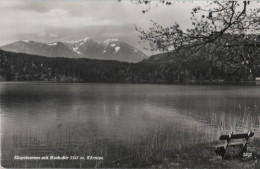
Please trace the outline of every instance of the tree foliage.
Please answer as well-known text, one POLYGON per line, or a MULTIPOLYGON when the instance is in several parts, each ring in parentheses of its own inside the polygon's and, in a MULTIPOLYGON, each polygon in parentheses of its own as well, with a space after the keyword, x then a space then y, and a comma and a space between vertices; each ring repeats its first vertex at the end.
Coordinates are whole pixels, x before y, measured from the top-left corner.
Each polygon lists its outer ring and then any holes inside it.
MULTIPOLYGON (((228 43, 226 40, 224 45, 221 41, 215 41, 220 37, 225 34, 236 34, 243 35, 246 39, 248 34, 253 33, 259 33, 260 29, 260 9, 255 7, 250 7, 250 1, 226 1, 224 2, 214 1, 203 7, 201 6, 195 7, 191 12, 191 16, 190 20, 192 26, 185 30, 181 29, 179 24, 177 23, 169 27, 164 27, 157 23, 153 22, 152 28, 151 26, 148 31, 147 31, 137 27, 137 30, 141 33, 140 38, 143 40, 149 41, 153 50, 157 50, 166 51, 177 49, 182 46, 197 47, 207 43, 216 42, 223 46, 229 47, 238 46, 242 45, 231 39, 228 43)), ((251 39, 251 43, 246 45, 252 45, 255 39, 251 39)), ((142 0, 138 2, 143 3, 142 0)))
MULTIPOLYGON (((258 35, 260 32, 260 9, 257 7, 256 2, 244 1, 216 1, 212 2, 209 2, 205 5, 198 6, 192 9, 190 21, 191 25, 188 29, 183 30, 180 25, 176 23, 169 27, 164 27, 158 23, 152 22, 152 26, 147 30, 137 27, 136 28, 140 33, 141 40, 149 42, 152 50, 159 50, 163 52, 173 52, 177 53, 181 51, 183 60, 191 59, 192 60, 198 51, 203 49, 208 44, 215 44, 215 46, 221 46, 224 53, 221 54, 225 56, 215 55, 215 57, 223 58, 221 60, 226 66, 233 67, 239 71, 247 71, 248 74, 252 73, 254 77, 256 68, 260 64, 258 47, 260 47, 260 40, 258 35), (186 54, 182 54, 185 49, 186 54)), ((139 1, 139 3, 145 3, 140 1, 139 1)), ((153 2, 149 1, 148 4, 153 2)))

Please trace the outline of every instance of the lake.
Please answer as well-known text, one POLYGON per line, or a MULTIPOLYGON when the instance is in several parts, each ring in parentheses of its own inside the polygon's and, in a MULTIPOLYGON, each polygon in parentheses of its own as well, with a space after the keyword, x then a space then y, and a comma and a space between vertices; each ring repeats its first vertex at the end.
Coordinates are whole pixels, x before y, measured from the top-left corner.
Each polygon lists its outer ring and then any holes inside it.
POLYGON ((218 85, 164 85, 132 84, 103 84, 69 83, 19 82, 1 82, 0 86, 2 165, 6 167, 91 167, 112 167, 118 160, 134 158, 144 161, 155 152, 162 151, 174 151, 183 146, 211 142, 218 139, 221 134, 226 134, 231 131, 238 132, 246 132, 250 129, 255 132, 255 137, 259 137, 259 131, 260 86, 218 85), (80 160, 14 160, 14 155, 19 156, 82 156, 103 157, 103 160, 90 159, 80 160))

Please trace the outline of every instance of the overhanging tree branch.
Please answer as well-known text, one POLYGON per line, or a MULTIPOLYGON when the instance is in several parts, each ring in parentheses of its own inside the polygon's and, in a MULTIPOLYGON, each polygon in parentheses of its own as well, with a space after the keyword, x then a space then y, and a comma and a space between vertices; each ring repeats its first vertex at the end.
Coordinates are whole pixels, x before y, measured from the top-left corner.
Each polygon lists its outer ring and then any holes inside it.
MULTIPOLYGON (((154 23, 152 27, 147 31, 142 30, 140 27, 136 29, 141 33, 140 38, 150 42, 152 50, 171 51, 183 46, 188 46, 191 48, 195 48, 201 45, 204 45, 208 43, 214 43, 221 37, 225 34, 246 34, 250 31, 255 30, 259 30, 260 18, 258 10, 247 12, 247 6, 250 4, 247 1, 241 2, 233 1, 225 2, 221 2, 217 1, 212 3, 205 9, 198 7, 194 8, 191 13, 192 15, 191 19, 192 27, 184 31, 180 29, 180 27, 176 22, 173 26, 165 28, 158 24, 154 23), (242 2, 242 7, 242 9, 240 6, 242 2)), ((229 41, 229 46, 233 45, 236 46, 236 42, 229 41)), ((219 41, 218 43, 224 46, 227 44, 221 44, 219 41)), ((255 42, 252 41, 252 43, 257 43, 255 42)))

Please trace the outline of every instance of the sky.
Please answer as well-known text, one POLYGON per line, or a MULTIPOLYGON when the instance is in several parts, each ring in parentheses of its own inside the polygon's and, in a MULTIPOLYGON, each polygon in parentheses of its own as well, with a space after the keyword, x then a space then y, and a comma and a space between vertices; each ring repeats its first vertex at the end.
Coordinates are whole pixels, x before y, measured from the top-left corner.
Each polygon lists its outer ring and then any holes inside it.
POLYGON ((70 41, 82 39, 88 37, 98 41, 103 41, 107 39, 115 38, 130 44, 141 50, 148 55, 154 54, 148 50, 143 49, 148 46, 147 44, 141 43, 138 37, 138 33, 135 29, 135 25, 144 29, 148 28, 152 25, 151 20, 163 25, 164 26, 169 26, 176 22, 178 22, 184 29, 190 26, 190 13, 191 9, 204 3, 203 1, 185 1, 175 2, 173 5, 169 6, 159 3, 153 2, 149 11, 144 14, 141 12, 149 7, 145 5, 136 4, 130 1, 124 0, 120 2, 116 0, 0 0, 0 46, 21 40, 33 40, 43 42, 70 41))
POLYGON ((136 4, 130 1, 104 0, 0 0, 0 46, 21 40, 33 40, 43 42, 70 41, 82 39, 88 37, 90 37, 98 41, 103 41, 107 39, 115 38, 130 44, 141 50, 147 54, 151 54, 150 50, 145 50, 144 47, 148 47, 145 43, 140 43, 140 39, 138 37, 138 33, 135 29, 135 25, 145 29, 152 25, 150 20, 152 20, 166 26, 177 22, 181 23, 184 27, 189 24, 189 14, 191 9, 199 4, 199 2, 188 3, 182 2, 169 6, 161 4, 152 3, 150 10, 144 14, 141 12, 149 7, 145 5, 136 4))

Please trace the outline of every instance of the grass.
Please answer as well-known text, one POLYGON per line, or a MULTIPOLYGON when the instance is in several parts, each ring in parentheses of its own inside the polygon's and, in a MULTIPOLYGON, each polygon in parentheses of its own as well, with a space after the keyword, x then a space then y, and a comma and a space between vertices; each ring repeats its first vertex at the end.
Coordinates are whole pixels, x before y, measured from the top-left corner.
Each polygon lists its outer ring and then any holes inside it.
POLYGON ((256 160, 259 160, 260 154, 260 139, 254 138, 251 143, 251 147, 254 157, 248 160, 244 160, 240 158, 232 158, 228 160, 223 160, 218 157, 213 150, 213 146, 218 143, 218 137, 222 134, 226 134, 231 131, 238 132, 244 132, 250 129, 254 130, 255 126, 259 126, 259 117, 257 107, 252 108, 246 108, 236 113, 215 113, 208 119, 206 124, 204 123, 187 124, 173 127, 166 126, 162 123, 153 129, 143 129, 138 133, 134 133, 130 131, 122 137, 116 136, 111 139, 102 137, 94 133, 82 133, 63 129, 61 125, 57 129, 43 133, 33 134, 28 131, 22 131, 18 133, 11 133, 14 135, 2 135, 2 166, 9 168, 47 168, 51 167, 60 168, 66 167, 76 168, 99 167, 138 168, 142 167, 157 168, 246 168, 255 168, 260 167, 256 160), (90 155, 95 156, 102 156, 106 160, 40 160, 36 161, 30 160, 24 160, 22 161, 13 159, 14 155, 43 156, 64 156, 86 156, 90 155))
POLYGON ((252 157, 248 159, 237 156, 231 156, 227 159, 223 160, 221 158, 217 156, 213 150, 213 148, 216 143, 217 142, 206 143, 190 146, 183 147, 183 148, 169 156, 169 155, 164 157, 164 160, 159 164, 147 166, 145 167, 154 168, 185 168, 208 169, 212 169, 210 168, 219 169, 225 168, 234 169, 255 169, 260 168, 260 165, 258 161, 260 160, 260 140, 258 139, 253 139, 250 144, 250 148, 252 153, 252 157))

